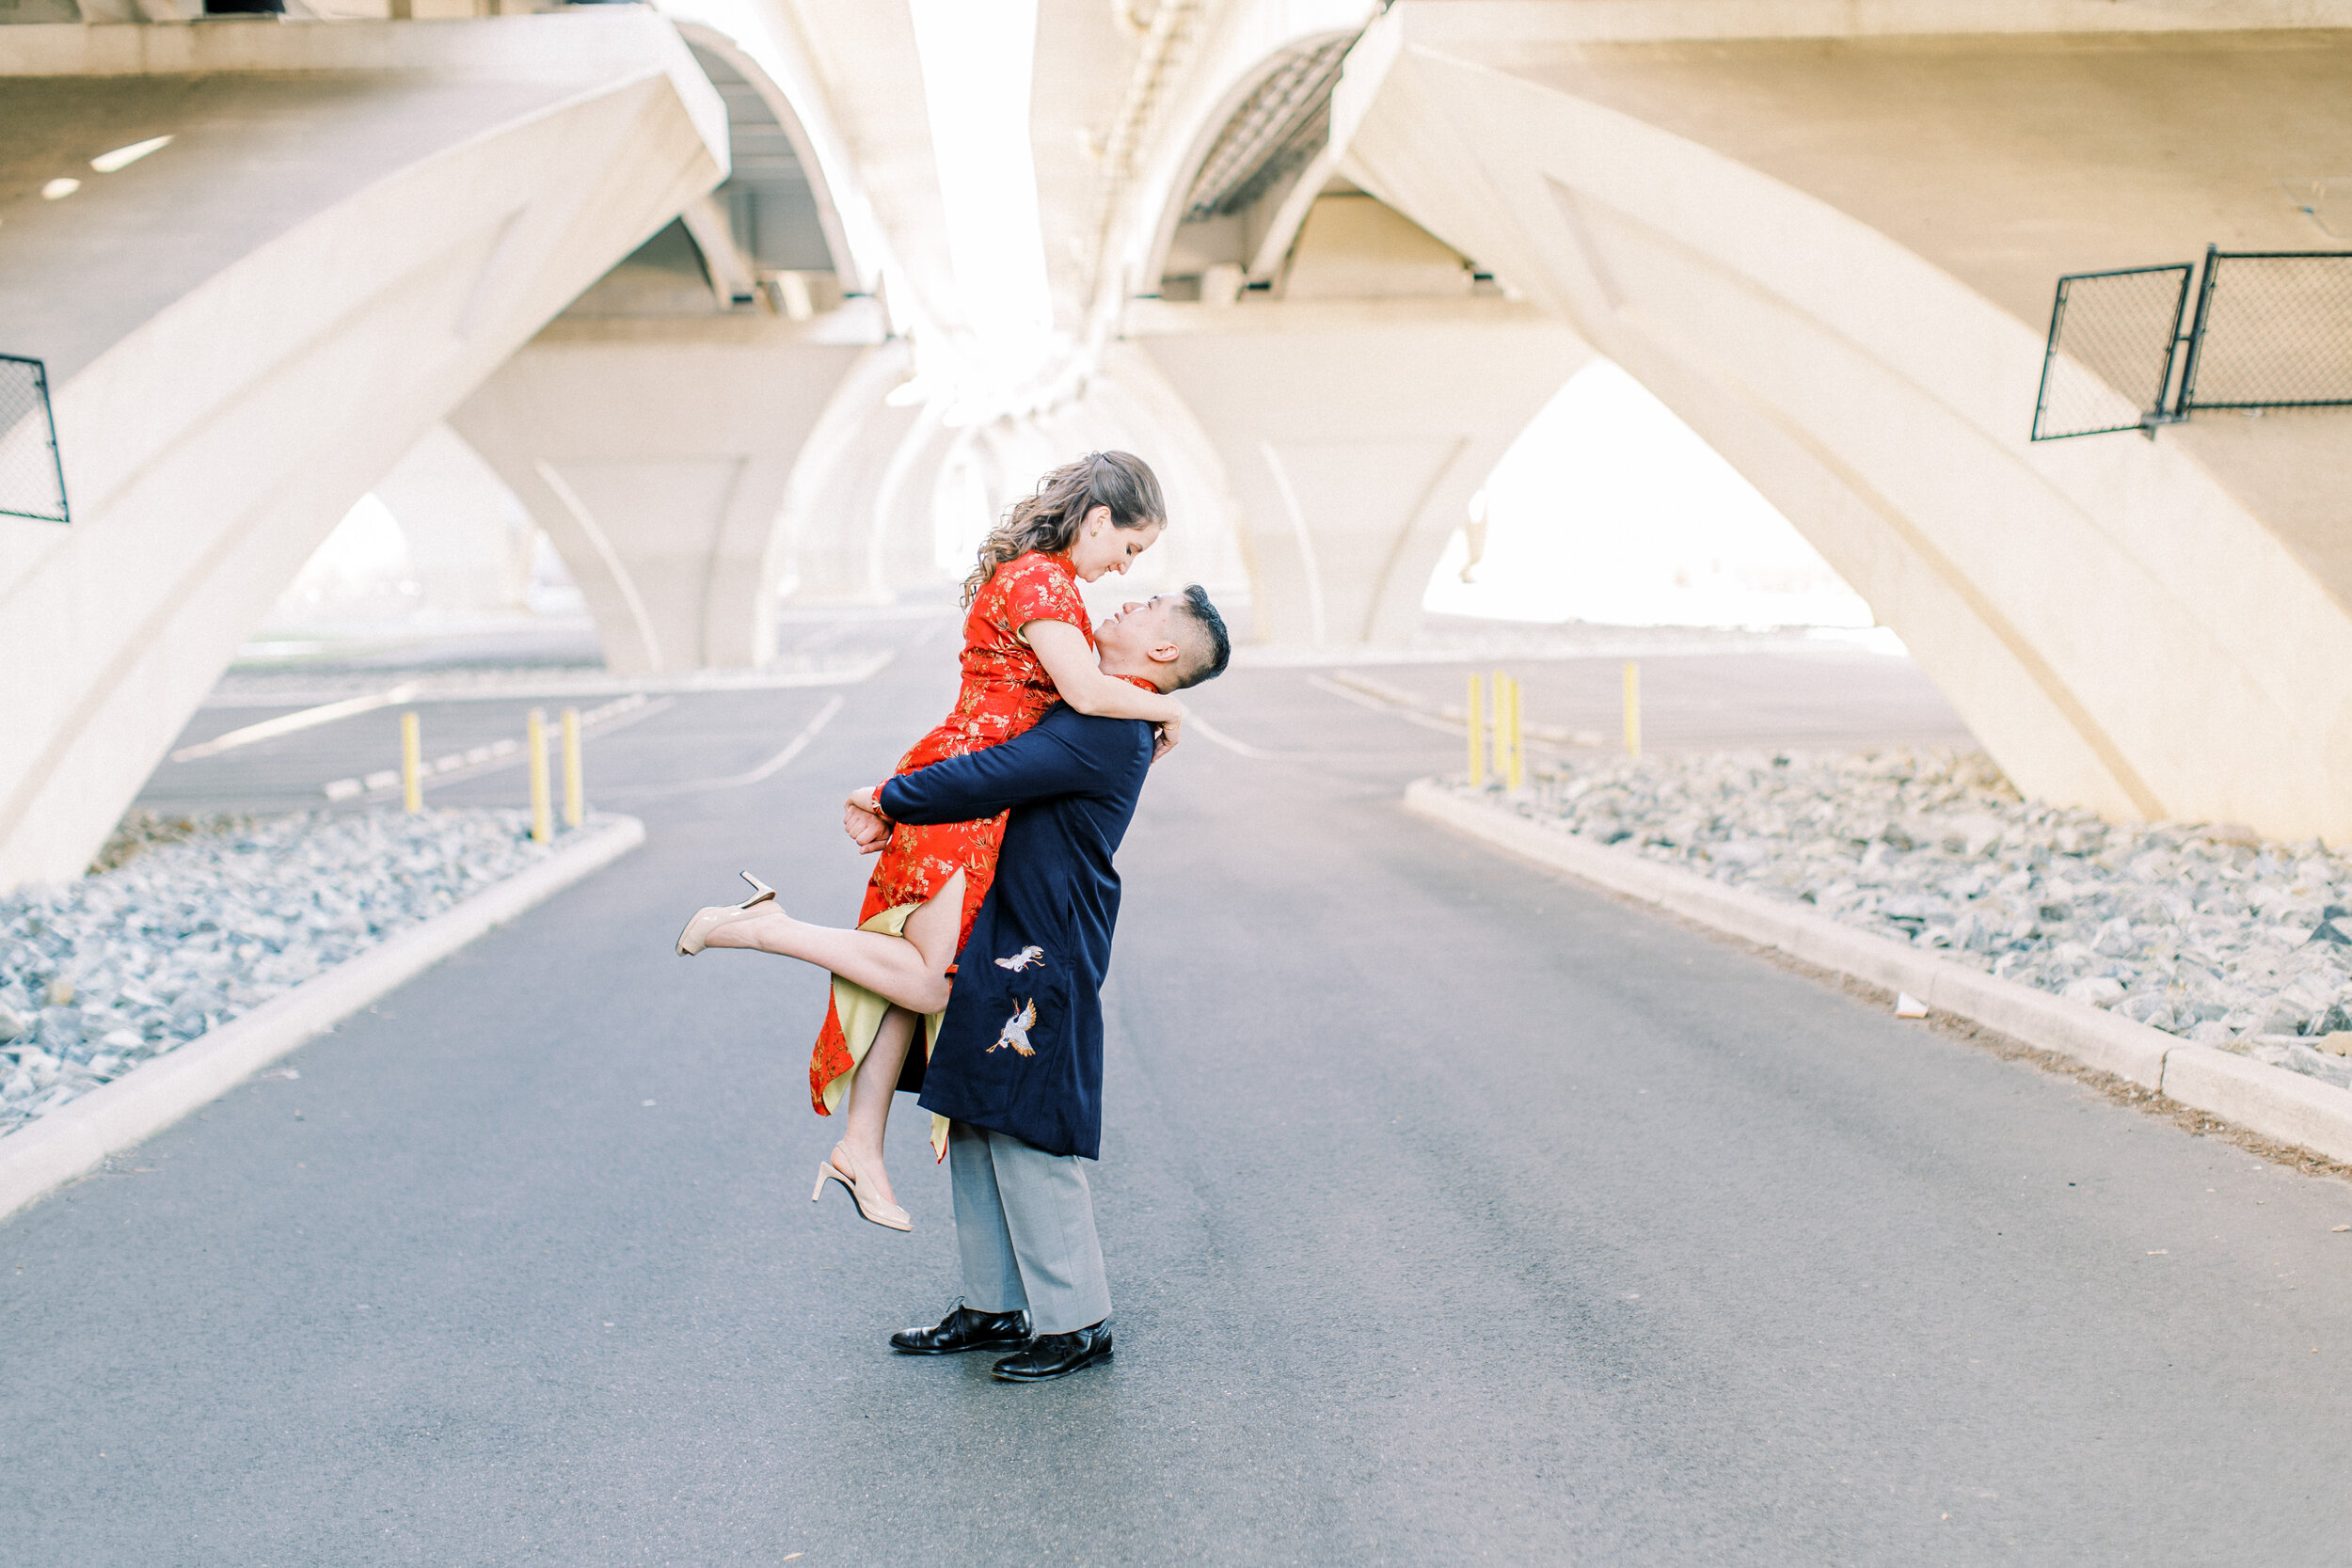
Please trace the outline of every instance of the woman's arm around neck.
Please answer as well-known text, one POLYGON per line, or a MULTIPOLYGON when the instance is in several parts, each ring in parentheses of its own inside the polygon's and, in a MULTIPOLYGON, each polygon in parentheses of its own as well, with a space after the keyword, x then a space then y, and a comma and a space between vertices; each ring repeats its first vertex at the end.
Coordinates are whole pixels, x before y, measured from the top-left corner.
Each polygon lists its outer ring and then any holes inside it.
POLYGON ((1090 716, 1146 721, 1157 724, 1181 723, 1185 709, 1170 694, 1146 691, 1125 680, 1103 673, 1085 632, 1064 621, 1041 620, 1030 622, 1020 629, 1056 686, 1060 698, 1077 712, 1090 716))

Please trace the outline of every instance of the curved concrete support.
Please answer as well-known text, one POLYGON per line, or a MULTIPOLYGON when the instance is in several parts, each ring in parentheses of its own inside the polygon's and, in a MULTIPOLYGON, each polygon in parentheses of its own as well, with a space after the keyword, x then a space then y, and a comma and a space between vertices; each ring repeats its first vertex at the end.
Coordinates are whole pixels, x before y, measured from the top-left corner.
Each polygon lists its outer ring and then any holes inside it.
POLYGON ((460 618, 517 613, 526 609, 535 532, 529 512, 481 456, 445 424, 436 424, 372 489, 398 522, 408 549, 408 576, 418 582, 420 601, 434 613, 460 618))
POLYGON ((1244 585, 1248 581, 1237 531, 1237 512, 1216 450, 1149 356, 1134 342, 1110 343, 1101 370, 1077 397, 1041 414, 996 421, 981 433, 973 455, 984 481, 988 511, 994 516, 1029 492, 1048 469, 1092 451, 1121 449, 1145 457, 1160 482, 1168 513, 1168 528, 1125 578, 1100 583, 1089 600, 1101 606, 1200 581, 1214 591, 1244 585))
POLYGON ((551 325, 490 377, 450 420, 529 506, 566 561, 596 624, 609 668, 631 674, 766 665, 773 656, 779 511, 795 461, 835 390, 880 334, 876 311, 850 309, 805 325, 762 314, 644 319, 566 316, 551 325))
MULTIPOLYGON (((2323 673, 2352 662, 2352 556, 2330 519, 2352 483, 2352 423, 2343 415, 2204 420, 2148 442, 2126 435, 2035 447, 2027 442, 2053 280, 2062 272, 2187 258, 2208 238, 2231 248, 2327 248, 2270 180, 2352 160, 2342 83, 2352 79, 2352 34, 2179 35, 1609 43, 1593 29, 1772 22, 1757 9, 1403 3, 1358 46, 1334 103, 1351 177, 1549 309, 1632 372, 1769 496, 1893 626, 2023 790, 2117 816, 2242 820, 2276 836, 2352 837, 2352 684, 2323 673)), ((2106 26, 2179 24, 2181 8, 2099 7, 2106 26)), ((1821 32, 1862 23, 1811 12, 1821 32)))
POLYGON ((5 113, 42 124, 43 139, 8 138, 0 162, 48 166, 58 144, 102 150, 171 129, 171 146, 57 202, 14 202, 0 228, 0 342, 49 360, 74 519, 71 529, 0 517, 0 655, 8 744, 0 748, 0 886, 79 874, 241 641, 340 517, 435 422, 569 299, 726 171, 723 109, 668 24, 641 10, 463 23, 163 28, 0 27, 0 71, 12 71, 5 113))
POLYGON ((890 603, 897 587, 875 543, 882 529, 876 503, 896 453, 923 417, 920 404, 894 405, 885 401, 913 372, 914 354, 906 339, 897 337, 870 350, 843 379, 808 439, 788 485, 776 530, 785 554, 777 576, 791 584, 789 598, 794 607, 890 603))
POLYGON ((1211 305, 1138 302, 1128 313, 1128 335, 1191 410, 1217 451, 1242 517, 1258 637, 1315 644, 1406 641, 1414 633, 1427 579, 1473 493, 1523 426, 1592 353, 1573 332, 1537 309, 1495 298, 1211 305))

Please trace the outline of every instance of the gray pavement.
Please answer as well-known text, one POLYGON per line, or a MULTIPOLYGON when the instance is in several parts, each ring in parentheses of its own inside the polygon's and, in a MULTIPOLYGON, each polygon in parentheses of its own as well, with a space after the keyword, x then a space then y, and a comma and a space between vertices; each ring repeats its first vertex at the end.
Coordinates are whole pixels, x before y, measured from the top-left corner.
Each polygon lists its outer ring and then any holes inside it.
MULTIPOLYGON (((667 952, 678 922, 752 866, 809 911, 848 914, 864 873, 833 825, 839 795, 878 776, 949 695, 948 643, 935 637, 867 683, 795 763, 753 787, 680 792, 771 757, 830 700, 824 689, 691 696, 596 744, 591 781, 648 820, 648 847, 405 989, 95 1177, 0 1227, 0 1564, 872 1563, 2317 1563, 2342 1560, 2351 1425, 2352 1188, 2301 1177, 1891 1018, 1733 947, 1503 859, 1401 812, 1403 780, 1454 764, 1458 743, 1279 670, 1237 672, 1198 697, 1203 716, 1266 761, 1195 738, 1155 775, 1122 859, 1128 895, 1109 997, 1105 1154, 1095 1182, 1120 1334, 1115 1362, 1057 1385, 996 1386, 981 1357, 904 1360, 883 1348, 890 1328, 935 1317, 957 1291, 946 1187, 904 1101, 894 1169, 916 1231, 898 1237, 804 1198, 832 1129, 803 1109, 822 977, 783 959, 667 952)), ((1820 664, 1749 676, 1832 744, 1872 740, 1820 664)), ((513 774, 452 784, 449 798, 514 799, 513 774)), ((272 742, 241 764, 265 794, 272 742)))

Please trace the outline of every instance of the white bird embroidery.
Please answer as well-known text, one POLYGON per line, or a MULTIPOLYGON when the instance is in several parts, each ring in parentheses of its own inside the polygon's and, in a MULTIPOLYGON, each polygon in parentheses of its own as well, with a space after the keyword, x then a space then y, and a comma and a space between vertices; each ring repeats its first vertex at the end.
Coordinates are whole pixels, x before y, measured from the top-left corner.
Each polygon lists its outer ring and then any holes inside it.
POLYGON ((1042 960, 1044 954, 1041 946, 1028 945, 1011 958, 1002 958, 993 960, 996 965, 1010 971, 1018 972, 1042 960))
POLYGON ((1037 1012, 1032 999, 1007 1021, 996 1042, 983 1053, 991 1053, 999 1047, 1009 1046, 1019 1055, 1025 1057, 1034 1055, 1034 1049, 1028 1042, 1028 1031, 1037 1022, 1037 1012))

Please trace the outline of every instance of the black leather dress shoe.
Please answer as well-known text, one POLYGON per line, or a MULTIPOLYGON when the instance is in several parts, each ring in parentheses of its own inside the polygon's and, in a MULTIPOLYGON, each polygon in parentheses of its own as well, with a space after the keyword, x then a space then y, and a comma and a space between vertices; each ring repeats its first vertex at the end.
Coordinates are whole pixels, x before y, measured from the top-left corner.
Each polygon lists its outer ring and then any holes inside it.
POLYGON ((1025 1310, 1008 1313, 978 1312, 967 1307, 959 1297, 941 1323, 931 1327, 909 1327, 891 1336, 891 1345, 898 1352, 913 1354, 941 1354, 977 1350, 1005 1349, 1025 1345, 1029 1338, 1029 1317, 1025 1310))
POLYGON ((1063 1376, 1111 1356, 1113 1340, 1109 1319, 1073 1332, 1037 1336, 1023 1351, 996 1362, 992 1370, 993 1377, 1009 1381, 1041 1381, 1063 1376))

